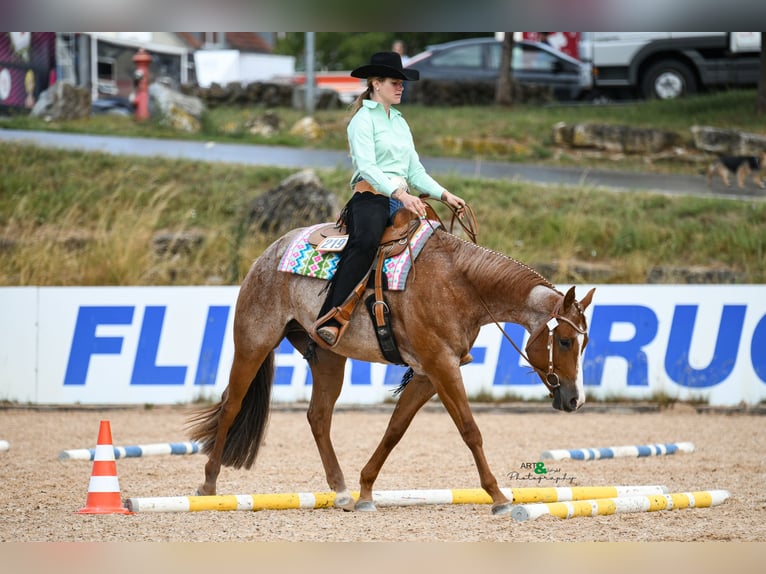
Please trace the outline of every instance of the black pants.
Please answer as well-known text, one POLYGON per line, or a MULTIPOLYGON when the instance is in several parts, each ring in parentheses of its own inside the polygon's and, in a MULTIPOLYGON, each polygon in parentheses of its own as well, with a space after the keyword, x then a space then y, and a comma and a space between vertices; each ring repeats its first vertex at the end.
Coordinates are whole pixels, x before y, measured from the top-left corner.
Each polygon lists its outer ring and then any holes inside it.
POLYGON ((342 305, 373 264, 379 243, 389 219, 389 198, 382 195, 366 192, 355 193, 346 205, 346 222, 349 238, 329 287, 329 292, 319 313, 318 318, 326 314, 334 307, 342 305))

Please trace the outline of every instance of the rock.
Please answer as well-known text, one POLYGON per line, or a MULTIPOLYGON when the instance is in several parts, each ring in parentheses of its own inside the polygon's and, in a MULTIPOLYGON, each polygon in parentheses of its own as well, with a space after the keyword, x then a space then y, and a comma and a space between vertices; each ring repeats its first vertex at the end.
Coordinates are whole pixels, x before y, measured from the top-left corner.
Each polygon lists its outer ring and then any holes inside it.
POLYGON ((91 113, 91 94, 89 89, 78 87, 66 82, 57 82, 50 88, 42 92, 31 111, 29 116, 43 118, 47 121, 79 119, 89 117, 91 113))
POLYGON ((248 212, 248 223, 264 233, 281 234, 291 229, 317 223, 336 220, 339 210, 338 202, 334 194, 323 188, 321 182, 315 172, 309 169, 294 174, 284 180, 277 186, 256 199, 250 204, 248 212))
POLYGON ((290 130, 290 133, 294 135, 299 135, 311 140, 316 140, 322 137, 322 129, 316 120, 310 116, 306 116, 296 122, 290 130))
POLYGON ((555 277, 559 280, 565 280, 575 282, 602 283, 608 283, 613 280, 616 270, 609 264, 570 260, 564 260, 562 261, 540 262, 535 264, 534 267, 540 274, 547 278, 551 278, 555 277))
POLYGON ((204 233, 200 231, 190 230, 175 232, 168 231, 155 233, 152 242, 154 251, 156 255, 165 255, 170 254, 175 255, 180 253, 189 254, 203 243, 204 239, 204 233))
POLYGON ((245 126, 248 132, 249 133, 254 135, 271 136, 278 133, 281 122, 279 117, 274 111, 268 111, 258 118, 246 122, 245 126))
POLYGON ((653 284, 740 284, 745 282, 746 276, 744 273, 725 268, 703 267, 685 267, 655 266, 650 269, 647 274, 646 283, 653 284))
MULTIPOLYGON (((336 109, 342 106, 338 93, 333 89, 314 87, 314 109, 336 109)), ((292 105, 293 109, 303 110, 306 109, 306 87, 302 85, 295 87, 292 93, 292 105)))
POLYGON ((701 150, 720 155, 755 155, 762 150, 766 150, 766 136, 728 129, 724 129, 707 126, 692 126, 691 131, 695 146, 701 150))
POLYGON ((181 131, 196 133, 201 130, 201 120, 205 107, 201 99, 194 96, 185 95, 170 88, 160 83, 155 82, 149 86, 150 108, 153 116, 158 117, 160 123, 181 131))
POLYGON ((553 126, 553 139, 556 144, 577 148, 593 148, 629 154, 640 154, 657 153, 682 144, 682 139, 680 135, 671 131, 606 124, 575 124, 570 126, 563 122, 559 122, 553 126))

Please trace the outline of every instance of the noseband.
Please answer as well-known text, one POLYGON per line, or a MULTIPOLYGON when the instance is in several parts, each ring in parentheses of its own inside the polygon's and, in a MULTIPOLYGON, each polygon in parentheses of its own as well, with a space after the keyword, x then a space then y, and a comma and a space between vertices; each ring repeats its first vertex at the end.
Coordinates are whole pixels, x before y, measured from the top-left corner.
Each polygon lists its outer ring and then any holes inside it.
POLYGON ((486 304, 484 306, 487 311, 508 342, 514 347, 521 357, 525 359, 533 369, 541 375, 544 383, 549 392, 549 396, 553 398, 553 391, 560 386, 560 380, 558 376, 554 371, 553 360, 553 345, 554 333, 560 322, 564 322, 571 326, 577 333, 585 335, 586 331, 577 326, 569 319, 560 314, 561 304, 560 300, 552 311, 548 320, 532 333, 525 347, 525 351, 522 351, 493 317, 486 304), (545 330, 546 328, 548 332, 547 351, 548 349, 548 368, 546 372, 532 364, 526 352, 531 343, 537 339, 545 330))

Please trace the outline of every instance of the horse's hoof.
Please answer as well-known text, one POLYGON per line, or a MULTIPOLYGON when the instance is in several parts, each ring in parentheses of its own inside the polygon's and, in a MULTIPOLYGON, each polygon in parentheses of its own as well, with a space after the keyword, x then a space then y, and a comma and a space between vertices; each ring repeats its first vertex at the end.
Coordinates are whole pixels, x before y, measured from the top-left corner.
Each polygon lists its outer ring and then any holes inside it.
POLYGON ((367 512, 373 512, 378 511, 373 501, 360 501, 356 503, 355 508, 356 511, 367 512))
POLYGON ((345 510, 350 511, 354 510, 354 506, 355 502, 353 496, 346 491, 340 493, 336 493, 336 496, 334 502, 334 506, 341 509, 345 510))
POLYGON ((510 513, 512 509, 513 505, 510 501, 506 503, 504 503, 493 505, 491 511, 493 515, 502 515, 510 513))
POLYGON ((211 492, 206 491, 205 487, 203 486, 199 486, 196 491, 196 495, 198 496, 202 496, 215 495, 215 491, 211 492))

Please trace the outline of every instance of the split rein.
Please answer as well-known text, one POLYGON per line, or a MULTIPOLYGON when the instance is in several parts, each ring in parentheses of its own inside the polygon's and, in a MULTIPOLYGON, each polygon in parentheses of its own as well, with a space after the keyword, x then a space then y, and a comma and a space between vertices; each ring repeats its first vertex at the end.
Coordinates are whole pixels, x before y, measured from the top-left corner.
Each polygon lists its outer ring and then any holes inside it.
POLYGON ((473 243, 477 243, 476 238, 478 235, 478 224, 473 210, 469 204, 465 203, 463 208, 456 208, 441 200, 437 200, 448 208, 451 213, 451 217, 449 227, 445 227, 441 220, 427 200, 434 199, 427 196, 421 196, 421 200, 423 200, 426 205, 427 210, 426 221, 433 220, 438 221, 449 233, 453 233, 456 221, 460 225, 467 237, 473 243))

